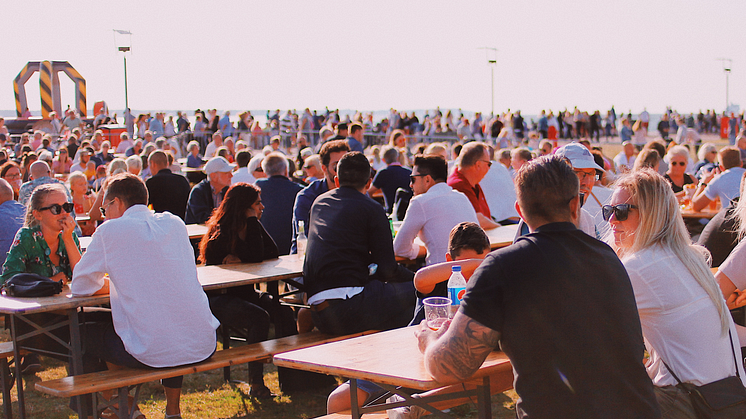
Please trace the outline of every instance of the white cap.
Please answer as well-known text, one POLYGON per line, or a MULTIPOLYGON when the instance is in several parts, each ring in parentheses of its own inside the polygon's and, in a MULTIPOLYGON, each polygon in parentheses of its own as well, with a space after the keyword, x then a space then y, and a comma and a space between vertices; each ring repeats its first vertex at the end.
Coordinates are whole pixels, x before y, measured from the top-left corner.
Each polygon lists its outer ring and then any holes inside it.
POLYGON ((568 159, 574 169, 594 169, 603 171, 603 168, 597 165, 593 157, 588 148, 576 142, 572 142, 556 150, 554 154, 568 159))
POLYGON ((233 167, 226 159, 220 156, 211 159, 204 165, 204 170, 207 175, 218 172, 232 172, 233 167))

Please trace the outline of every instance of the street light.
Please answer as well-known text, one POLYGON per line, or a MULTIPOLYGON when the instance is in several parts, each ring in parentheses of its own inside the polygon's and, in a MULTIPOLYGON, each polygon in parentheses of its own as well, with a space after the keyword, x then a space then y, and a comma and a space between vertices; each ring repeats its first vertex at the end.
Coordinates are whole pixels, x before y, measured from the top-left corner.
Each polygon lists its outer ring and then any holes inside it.
POLYGON ((487 55, 488 64, 491 68, 491 115, 495 116, 494 115, 494 92, 495 94, 494 85, 494 71, 496 64, 496 55, 498 50, 496 48, 486 47, 482 47, 478 49, 481 49, 485 50, 487 55))
POLYGON ((731 72, 732 60, 728 58, 718 58, 717 60, 721 61, 726 78, 726 104, 725 111, 727 111, 730 105, 729 96, 729 76, 731 72))
POLYGON ((118 51, 123 52, 124 68, 124 77, 125 99, 125 117, 126 119, 126 114, 129 110, 128 101, 127 73, 126 53, 131 50, 131 32, 126 30, 118 30, 114 29, 115 37, 115 43, 116 41, 116 34, 125 35, 129 35, 129 45, 118 45, 118 51))

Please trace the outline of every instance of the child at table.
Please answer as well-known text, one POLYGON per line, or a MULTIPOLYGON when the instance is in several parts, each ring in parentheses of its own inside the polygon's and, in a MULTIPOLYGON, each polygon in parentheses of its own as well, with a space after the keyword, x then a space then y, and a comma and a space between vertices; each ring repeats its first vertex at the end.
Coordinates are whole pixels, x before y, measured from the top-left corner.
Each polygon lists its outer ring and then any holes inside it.
MULTIPOLYGON (((418 293, 418 303, 423 298, 431 296, 447 296, 447 281, 451 273, 451 267, 455 265, 461 265, 463 276, 468 280, 490 251, 490 242, 485 232, 478 224, 471 222, 462 222, 452 229, 449 236, 448 252, 446 254, 446 262, 428 266, 417 271, 414 278, 414 283, 418 293)), ((329 396, 327 402, 327 410, 329 414, 350 409, 349 380, 335 389, 329 396)), ((362 402, 361 406, 369 403, 381 397, 386 391, 375 384, 362 380, 358 380, 358 400, 362 402)), ((424 308, 418 305, 415 309, 415 317, 410 325, 418 325, 424 318, 424 308)))

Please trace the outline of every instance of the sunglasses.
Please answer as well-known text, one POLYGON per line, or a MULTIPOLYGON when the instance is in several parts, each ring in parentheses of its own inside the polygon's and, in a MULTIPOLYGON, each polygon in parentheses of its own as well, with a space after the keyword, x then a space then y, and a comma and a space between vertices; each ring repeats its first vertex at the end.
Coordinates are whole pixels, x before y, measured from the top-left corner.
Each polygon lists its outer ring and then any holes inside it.
POLYGON ((685 167, 687 163, 685 162, 676 162, 672 161, 671 164, 673 166, 679 165, 683 167, 684 165, 685 167))
POLYGON ((49 210, 53 215, 59 215, 63 210, 67 213, 72 213, 74 208, 74 204, 67 202, 63 204, 55 204, 45 207, 39 209, 39 211, 49 210))
POLYGON ((417 174, 415 175, 410 175, 410 183, 415 183, 416 178, 419 177, 423 177, 428 175, 426 174, 417 174))
POLYGON ((99 208, 102 215, 102 216, 106 217, 106 208, 111 205, 112 202, 113 204, 113 198, 112 200, 100 207, 99 208))
POLYGON ((604 220, 608 222, 613 214, 618 221, 624 221, 628 219, 630 209, 638 207, 636 205, 628 204, 619 204, 614 206, 610 205, 602 205, 602 216, 604 220))
POLYGON ((486 160, 488 161, 482 160, 481 161, 487 164, 489 169, 490 167, 491 169, 492 163, 492 161, 486 160))

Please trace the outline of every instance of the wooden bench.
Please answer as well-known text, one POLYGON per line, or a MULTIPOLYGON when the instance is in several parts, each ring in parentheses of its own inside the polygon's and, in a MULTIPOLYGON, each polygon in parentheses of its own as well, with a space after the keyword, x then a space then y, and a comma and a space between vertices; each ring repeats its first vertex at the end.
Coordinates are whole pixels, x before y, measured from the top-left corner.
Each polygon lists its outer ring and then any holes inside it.
MULTIPOLYGON (((371 333, 366 332, 343 336, 335 336, 323 334, 319 332, 311 332, 227 349, 218 351, 208 360, 193 365, 155 369, 129 369, 111 370, 66 377, 58 379, 36 383, 35 387, 37 391, 59 397, 70 397, 93 394, 109 390, 118 390, 118 397, 97 407, 98 412, 111 408, 117 399, 126 400, 131 386, 135 389, 134 402, 132 406, 136 405, 140 385, 147 382, 200 372, 223 368, 255 361, 271 360, 274 355, 292 350, 299 349, 359 336, 371 333)), ((120 418, 130 417, 131 412, 117 412, 120 418)), ((128 410, 125 403, 124 410, 128 410)))
MULTIPOLYGON (((318 417, 315 419, 351 419, 352 415, 350 410, 336 413, 328 414, 324 416, 318 417)), ((371 413, 363 414, 362 419, 388 419, 388 414, 385 412, 375 412, 371 413)))

